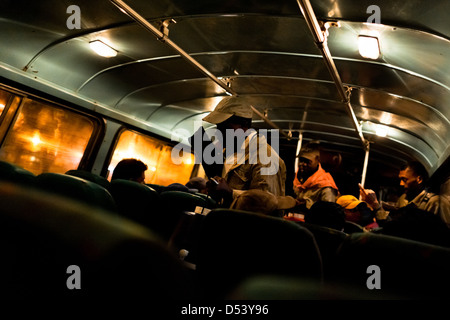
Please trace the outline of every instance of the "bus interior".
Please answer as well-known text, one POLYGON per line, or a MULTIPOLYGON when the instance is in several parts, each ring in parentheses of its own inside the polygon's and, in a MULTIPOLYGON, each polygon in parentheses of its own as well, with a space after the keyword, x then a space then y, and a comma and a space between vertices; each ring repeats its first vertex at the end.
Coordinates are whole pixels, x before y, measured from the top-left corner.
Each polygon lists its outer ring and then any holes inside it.
POLYGON ((208 197, 166 189, 173 183, 185 184, 192 177, 205 177, 205 171, 189 150, 189 139, 199 127, 214 127, 202 120, 226 96, 242 96, 251 102, 253 112, 252 127, 258 131, 267 130, 286 165, 286 194, 295 196, 292 188, 299 148, 311 141, 320 141, 322 166, 333 176, 341 194, 359 196, 358 183, 376 192, 380 200, 389 201, 401 194, 397 172, 407 161, 419 161, 430 175, 430 186, 443 197, 449 197, 450 121, 450 1, 334 0, 187 1, 175 0, 1 0, 0 9, 0 157, 1 247, 7 262, 2 264, 1 297, 79 297, 133 295, 164 299, 253 299, 260 300, 449 298, 450 247, 402 238, 359 232, 349 234, 338 230, 306 228, 302 223, 217 207, 208 197), (126 182, 112 184, 111 175, 117 163, 124 158, 138 158, 147 164, 145 187, 126 182), (369 288, 369 266, 380 267, 381 289, 369 288), (172 151, 179 145, 185 146, 177 162, 172 161, 172 151), (81 274, 81 289, 77 287, 77 274, 81 274), (208 215, 195 211, 207 207, 208 215))

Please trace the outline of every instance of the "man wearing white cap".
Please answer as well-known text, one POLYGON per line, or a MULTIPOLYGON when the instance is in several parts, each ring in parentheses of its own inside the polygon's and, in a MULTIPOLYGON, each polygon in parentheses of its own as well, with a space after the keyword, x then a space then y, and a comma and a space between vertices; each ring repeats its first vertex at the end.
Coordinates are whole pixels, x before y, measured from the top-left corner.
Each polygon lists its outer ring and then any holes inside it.
POLYGON ((215 124, 222 137, 222 145, 224 149, 224 164, 221 177, 214 177, 219 184, 210 186, 210 190, 212 194, 217 193, 221 196, 225 204, 230 204, 233 199, 246 190, 257 189, 268 191, 277 196, 285 196, 285 191, 286 169, 284 161, 279 157, 277 153, 267 142, 264 136, 258 136, 256 131, 251 128, 251 124, 253 113, 251 106, 244 98, 233 96, 224 98, 209 115, 203 118, 204 121, 215 124))

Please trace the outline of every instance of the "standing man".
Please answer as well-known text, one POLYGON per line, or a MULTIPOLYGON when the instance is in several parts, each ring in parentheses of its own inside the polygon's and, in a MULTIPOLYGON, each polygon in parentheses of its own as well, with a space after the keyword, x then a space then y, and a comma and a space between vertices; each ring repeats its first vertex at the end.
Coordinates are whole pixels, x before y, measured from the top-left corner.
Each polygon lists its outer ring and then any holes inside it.
MULTIPOLYGON (((450 209, 444 206, 440 207, 440 196, 427 190, 426 185, 428 178, 428 173, 421 163, 415 161, 409 163, 399 171, 400 186, 404 187, 404 192, 398 200, 396 204, 396 208, 401 208, 411 204, 413 204, 419 209, 440 216, 441 220, 450 226, 450 209)), ((360 191, 362 200, 368 203, 376 213, 377 220, 387 220, 389 216, 389 211, 386 211, 379 202, 374 191, 369 189, 365 189, 360 186, 360 191)))
POLYGON ((301 211, 307 212, 315 202, 321 201, 328 202, 335 202, 339 192, 334 180, 330 173, 326 172, 322 167, 320 161, 320 151, 318 143, 312 141, 302 148, 299 154, 299 160, 298 169, 295 176, 293 184, 294 191, 301 211))
POLYGON ((223 200, 223 206, 229 206, 234 198, 246 190, 257 189, 268 191, 277 196, 285 196, 286 169, 284 161, 279 157, 277 152, 268 144, 265 136, 258 136, 257 132, 251 127, 253 112, 251 106, 244 98, 233 96, 224 98, 209 115, 202 120, 217 125, 218 134, 219 138, 214 142, 223 153, 223 167, 221 175, 214 178, 218 183, 209 183, 210 193, 223 200))

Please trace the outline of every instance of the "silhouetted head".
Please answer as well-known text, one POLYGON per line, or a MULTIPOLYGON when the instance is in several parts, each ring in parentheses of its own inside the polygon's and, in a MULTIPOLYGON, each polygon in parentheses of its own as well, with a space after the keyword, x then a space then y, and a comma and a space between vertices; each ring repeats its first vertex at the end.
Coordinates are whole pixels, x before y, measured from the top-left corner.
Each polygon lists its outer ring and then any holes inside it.
POLYGON ((345 225, 345 216, 344 209, 338 204, 334 202, 318 201, 312 205, 309 211, 305 216, 305 222, 319 225, 338 230, 342 230, 345 225))
POLYGON ((129 159, 124 159, 119 162, 116 166, 113 173, 111 180, 120 179, 135 181, 140 183, 144 183, 145 179, 145 171, 149 168, 146 164, 141 161, 136 159, 131 158, 129 159))

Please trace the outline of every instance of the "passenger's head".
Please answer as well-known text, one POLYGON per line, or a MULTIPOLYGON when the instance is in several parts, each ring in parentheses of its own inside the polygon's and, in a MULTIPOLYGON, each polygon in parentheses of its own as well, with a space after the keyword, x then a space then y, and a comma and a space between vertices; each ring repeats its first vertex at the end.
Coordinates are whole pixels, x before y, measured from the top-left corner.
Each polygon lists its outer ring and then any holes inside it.
POLYGON ((120 179, 135 181, 140 183, 144 183, 145 179, 145 171, 149 168, 146 164, 141 161, 136 159, 131 158, 129 159, 124 159, 119 162, 116 166, 113 173, 111 180, 120 179))
POLYGON ((313 204, 310 209, 305 215, 305 222, 322 226, 338 230, 343 230, 345 223, 345 216, 344 209, 338 204, 334 202, 318 201, 313 204))
POLYGON ((302 148, 298 156, 299 160, 298 164, 299 168, 298 169, 300 175, 309 175, 317 170, 320 162, 320 151, 318 142, 310 142, 302 148))
POLYGON ((245 191, 236 197, 230 207, 232 209, 255 212, 264 214, 272 216, 282 217, 284 212, 282 211, 284 210, 292 208, 296 205, 295 199, 289 196, 276 196, 269 192, 258 189, 253 189, 245 191))
POLYGON ((202 119, 205 121, 214 124, 216 124, 218 129, 224 134, 226 129, 232 129, 234 130, 241 129, 245 131, 251 127, 251 121, 253 116, 253 112, 251 106, 244 98, 240 97, 233 96, 229 96, 221 100, 215 108, 216 109, 207 116, 202 119))
POLYGON ((422 188, 423 185, 427 182, 428 178, 428 174, 426 170, 422 164, 416 161, 412 161, 414 162, 410 162, 400 170, 399 174, 400 184, 404 188, 406 193, 413 193, 418 190, 422 188))
POLYGON ((197 192, 206 194, 207 192, 206 180, 204 178, 200 177, 192 177, 186 184, 186 188, 187 186, 190 190, 191 189, 197 190, 197 192))
POLYGON ((356 223, 362 226, 365 226, 373 222, 374 215, 368 206, 367 203, 359 200, 355 197, 351 195, 343 195, 337 199, 336 203, 343 207, 345 215, 345 219, 352 222, 356 223))
POLYGON ((229 142, 233 143, 234 148, 238 148, 242 142, 240 143, 237 141, 243 141, 246 137, 246 132, 251 126, 253 112, 250 104, 246 100, 245 98, 233 96, 228 96, 219 102, 214 111, 204 118, 203 119, 204 121, 216 124, 218 132, 220 131, 223 146, 227 147, 229 142), (230 136, 231 133, 233 137, 230 136))
POLYGON ((165 187, 165 191, 176 191, 191 192, 189 188, 187 186, 180 183, 172 183, 165 187))

